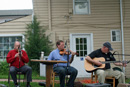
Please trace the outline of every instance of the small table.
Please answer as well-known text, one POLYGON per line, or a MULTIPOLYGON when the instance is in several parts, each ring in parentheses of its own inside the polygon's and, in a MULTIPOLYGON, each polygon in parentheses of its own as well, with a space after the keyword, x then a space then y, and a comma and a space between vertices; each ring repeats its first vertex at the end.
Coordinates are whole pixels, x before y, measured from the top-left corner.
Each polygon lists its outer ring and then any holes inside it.
POLYGON ((53 68, 53 64, 60 63, 67 63, 67 61, 62 61, 48 60, 41 60, 35 59, 31 59, 32 62, 39 62, 45 64, 46 64, 46 87, 50 87, 51 76, 53 68))

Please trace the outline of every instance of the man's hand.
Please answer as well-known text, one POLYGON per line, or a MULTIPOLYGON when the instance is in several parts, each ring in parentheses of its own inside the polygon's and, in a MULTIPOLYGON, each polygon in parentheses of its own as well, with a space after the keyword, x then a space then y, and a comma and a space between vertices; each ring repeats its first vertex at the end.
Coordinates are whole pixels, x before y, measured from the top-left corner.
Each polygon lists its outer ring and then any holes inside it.
POLYGON ((76 55, 76 52, 73 52, 70 54, 75 55, 76 55))
POLYGON ((19 53, 16 53, 15 55, 15 59, 17 57, 19 57, 19 53))
POLYGON ((122 63, 122 66, 125 67, 128 65, 126 63, 122 63))
MULTIPOLYGON (((20 57, 20 54, 18 53, 16 53, 15 55, 15 59, 17 57, 20 57)), ((22 51, 21 53, 21 57, 22 57, 22 51)))
POLYGON ((94 64, 98 66, 101 66, 103 64, 101 62, 97 61, 95 61, 94 64))

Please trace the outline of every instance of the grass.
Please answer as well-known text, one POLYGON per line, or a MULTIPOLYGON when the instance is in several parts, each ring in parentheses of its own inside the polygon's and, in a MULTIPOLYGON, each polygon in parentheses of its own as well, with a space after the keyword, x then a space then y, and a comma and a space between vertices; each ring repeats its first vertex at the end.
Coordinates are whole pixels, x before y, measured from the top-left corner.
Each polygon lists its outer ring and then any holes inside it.
MULTIPOLYGON (((36 80, 46 80, 46 77, 40 76, 40 75, 36 73, 32 73, 32 79, 34 80, 38 79, 36 80)), ((38 82, 31 82, 31 87, 41 87, 43 86, 39 86, 38 82)), ((0 75, 0 79, 8 79, 8 74, 3 74, 5 75, 1 74, 0 75)), ((7 81, 0 81, 0 84, 3 84, 9 87, 9 85, 7 81)), ((20 82, 20 87, 26 87, 26 83, 20 82)), ((12 82, 10 82, 10 87, 14 87, 14 83, 12 82)), ((23 79, 24 77, 25 76, 21 75, 20 74, 20 79, 23 79)), ((59 84, 55 84, 55 87, 59 87, 59 84)), ((57 80, 60 78, 56 77, 57 80)), ((17 74, 17 78, 19 78, 18 76, 17 74)))
MULTIPOLYGON (((39 83, 33 82, 32 82, 31 85, 33 87, 42 87, 37 84, 39 83)), ((5 82, 0 82, 0 84, 4 84, 4 85, 8 86, 8 82, 4 81, 5 82)), ((21 82, 20 85, 20 87, 26 87, 26 84, 21 82)), ((13 82, 10 82, 10 87, 14 87, 14 86, 13 82)))
MULTIPOLYGON (((34 73, 32 75, 32 79, 35 80, 35 79, 40 80, 46 80, 46 78, 42 76, 38 75, 40 74, 34 73)), ((38 82, 31 82, 31 86, 34 87, 42 87, 40 86, 39 86, 38 82)), ((0 79, 8 79, 8 74, 2 75, 0 73, 0 79)), ((0 84, 4 84, 4 85, 8 86, 8 82, 6 81, 0 81, 0 84)), ((22 87, 26 87, 26 83, 21 82, 20 85, 22 87)), ((10 82, 10 87, 14 87, 14 86, 13 82, 10 82)), ((126 83, 129 83, 130 82, 130 78, 128 78, 127 80, 126 78, 126 83)), ((59 84, 55 84, 55 87, 60 87, 60 85, 59 84)), ((20 77, 22 80, 24 76, 22 75, 20 77)), ((56 76, 56 80, 59 80, 58 76, 57 78, 56 76)))
POLYGON ((129 83, 130 82, 130 78, 127 78, 126 81, 126 83, 129 83))
MULTIPOLYGON (((36 82, 31 82, 31 87, 43 87, 41 86, 36 82)), ((9 87, 9 86, 8 82, 4 81, 5 82, 0 82, 0 84, 3 84, 9 87)), ((21 82, 20 85, 20 87, 26 87, 26 83, 21 82)), ((14 87, 14 85, 12 81, 10 84, 10 87, 14 87)), ((55 87, 59 87, 59 84, 55 84, 55 87)))

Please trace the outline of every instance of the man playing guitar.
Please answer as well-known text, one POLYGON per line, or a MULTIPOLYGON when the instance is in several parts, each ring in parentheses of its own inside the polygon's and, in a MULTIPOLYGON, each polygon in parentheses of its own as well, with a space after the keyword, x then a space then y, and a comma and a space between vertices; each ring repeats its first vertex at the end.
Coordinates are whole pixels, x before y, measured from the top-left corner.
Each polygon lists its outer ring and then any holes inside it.
MULTIPOLYGON (((113 50, 110 43, 108 42, 106 42, 102 45, 104 46, 100 49, 98 49, 89 54, 85 59, 91 63, 97 66, 102 66, 103 64, 99 61, 92 60, 95 58, 104 57, 106 62, 109 61, 116 61, 116 59, 115 59, 110 51, 112 51, 113 50)), ((125 77, 124 73, 116 70, 114 71, 111 67, 110 63, 106 63, 104 68, 102 69, 98 69, 97 68, 96 73, 98 76, 98 80, 100 83, 104 83, 106 75, 107 76, 112 76, 116 78, 117 80, 118 78, 118 82, 121 83, 125 83, 125 77)), ((126 63, 122 63, 118 62, 119 63, 113 63, 118 66, 122 66, 126 67, 127 66, 126 63)))

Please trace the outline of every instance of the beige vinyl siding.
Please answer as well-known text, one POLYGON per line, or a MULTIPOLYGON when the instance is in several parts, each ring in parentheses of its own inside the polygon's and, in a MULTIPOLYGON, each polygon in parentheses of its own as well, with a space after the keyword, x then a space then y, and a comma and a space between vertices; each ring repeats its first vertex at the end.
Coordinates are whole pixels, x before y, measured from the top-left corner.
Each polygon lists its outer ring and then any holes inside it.
MULTIPOLYGON (((125 50, 125 54, 130 54, 130 0, 124 0, 123 3, 123 17, 124 21, 123 19, 124 25, 124 41, 125 45, 124 43, 125 50)), ((130 67, 129 69, 130 65, 129 63, 128 66, 126 68, 126 72, 125 72, 127 77, 130 77, 130 67)), ((125 56, 125 60, 130 60, 130 56, 125 56)))
MULTIPOLYGON (((58 40, 59 38, 63 38, 64 41, 66 37, 68 40, 69 38, 69 34, 72 33, 93 33, 94 37, 94 49, 95 49, 101 46, 99 45, 106 41, 111 41, 110 32, 111 29, 120 29, 120 15, 119 4, 119 0, 97 0, 90 0, 90 4, 91 14, 87 15, 78 15, 70 14, 71 18, 72 19, 67 19, 66 20, 65 15, 68 15, 69 10, 73 9, 73 0, 51 0, 51 8, 52 27, 52 31, 49 32, 55 32, 56 37, 54 41, 58 40)), ((48 19, 48 1, 46 0, 34 0, 34 11, 37 16, 44 26, 45 25, 49 26, 48 19)), ((121 42, 120 45, 121 47, 121 42)), ((118 49, 120 49, 119 47, 118 49)))
POLYGON ((48 24, 48 0, 34 0, 33 6, 34 8, 34 13, 37 17, 40 22, 41 22, 41 26, 47 26, 48 24))
MULTIPOLYGON (((102 47, 102 43, 109 41, 112 45, 114 49, 114 51, 118 51, 121 55, 122 53, 122 44, 121 42, 111 42, 111 37, 111 32, 109 32, 113 29, 121 29, 120 14, 120 0, 90 0, 90 14, 86 15, 82 15, 70 14, 68 12, 72 11, 73 7, 73 0, 50 0, 51 1, 50 5, 50 9, 51 15, 50 14, 51 22, 51 30, 48 29, 47 33, 49 34, 50 33, 51 35, 50 40, 51 38, 54 44, 56 43, 54 42, 60 39, 64 40, 64 41, 69 39, 69 38, 70 33, 93 33, 93 38, 94 50, 99 48, 102 47), (69 16, 72 18, 65 18, 65 16, 69 16)), ((125 53, 128 54, 130 53, 130 0, 122 0, 123 2, 123 15, 124 31, 125 53)), ((41 25, 45 26, 49 26, 49 11, 48 2, 49 0, 34 0, 34 12, 35 14, 41 22, 41 25)), ((126 66, 126 76, 130 76, 130 65, 129 63, 127 68, 126 66)), ((122 56, 115 56, 118 61, 120 57, 122 60, 122 56)), ((130 59, 129 56, 126 56, 125 59, 130 59)))
POLYGON ((69 34, 72 33, 93 33, 94 37, 94 49, 96 49, 101 46, 99 45, 106 41, 111 41, 110 36, 110 30, 113 29, 120 29, 120 20, 119 5, 119 1, 117 0, 97 0, 90 0, 91 12, 91 14, 89 15, 71 15, 71 19, 65 19, 64 16, 68 14, 68 11, 70 8, 71 10, 73 5, 72 0, 71 1, 69 0, 69 4, 68 5, 68 0, 64 1, 65 0, 53 0, 51 4, 52 4, 52 30, 56 31, 57 38, 55 39, 59 39, 58 36, 58 34, 60 38, 62 36, 65 41, 64 37, 65 38, 69 38, 69 34), (63 5, 64 4, 66 5, 63 5))
POLYGON ((31 16, 27 16, 11 21, 0 24, 0 34, 23 34, 26 30, 26 25, 30 23, 31 23, 32 16, 30 15, 31 16))

